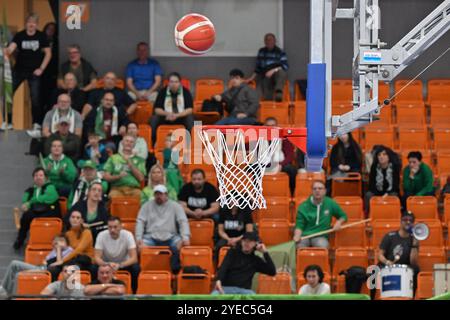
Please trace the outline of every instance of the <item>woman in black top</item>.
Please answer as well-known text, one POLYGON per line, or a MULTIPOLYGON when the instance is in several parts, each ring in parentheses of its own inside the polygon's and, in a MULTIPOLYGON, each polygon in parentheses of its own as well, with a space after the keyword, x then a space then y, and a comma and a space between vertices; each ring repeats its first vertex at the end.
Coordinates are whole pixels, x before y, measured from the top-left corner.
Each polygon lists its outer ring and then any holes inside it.
POLYGON ((335 176, 339 175, 340 176, 344 175, 349 172, 361 172, 362 154, 361 149, 357 142, 353 138, 351 133, 347 133, 349 134, 344 134, 338 138, 338 142, 333 146, 330 157, 331 175, 335 176))

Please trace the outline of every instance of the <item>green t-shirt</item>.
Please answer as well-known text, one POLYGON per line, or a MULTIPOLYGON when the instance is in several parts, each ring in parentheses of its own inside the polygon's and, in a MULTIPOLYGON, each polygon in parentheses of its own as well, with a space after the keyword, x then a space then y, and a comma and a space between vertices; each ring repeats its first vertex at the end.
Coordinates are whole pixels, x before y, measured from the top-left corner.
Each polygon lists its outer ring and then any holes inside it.
MULTIPOLYGON (((104 171, 112 175, 119 175, 123 171, 127 172, 127 175, 118 180, 111 182, 111 186, 114 187, 126 186, 130 187, 139 188, 141 183, 135 178, 130 169, 128 165, 126 160, 119 154, 115 154, 108 158, 108 159, 104 166, 104 171)), ((137 156, 132 156, 131 160, 134 165, 145 177, 146 173, 145 160, 137 156)))

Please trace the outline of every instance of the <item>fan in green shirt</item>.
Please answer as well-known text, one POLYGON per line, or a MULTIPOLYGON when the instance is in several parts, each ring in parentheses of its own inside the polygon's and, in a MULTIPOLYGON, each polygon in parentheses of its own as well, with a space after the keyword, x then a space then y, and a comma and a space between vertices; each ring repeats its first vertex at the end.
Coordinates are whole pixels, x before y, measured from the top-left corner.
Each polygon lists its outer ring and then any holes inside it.
POLYGON ((433 187, 434 180, 433 173, 430 167, 426 164, 422 162, 422 156, 421 152, 416 151, 412 151, 407 155, 408 161, 408 166, 404 168, 403 175, 403 189, 404 193, 403 200, 406 205, 406 199, 410 196, 419 196, 434 195, 434 185, 433 187))

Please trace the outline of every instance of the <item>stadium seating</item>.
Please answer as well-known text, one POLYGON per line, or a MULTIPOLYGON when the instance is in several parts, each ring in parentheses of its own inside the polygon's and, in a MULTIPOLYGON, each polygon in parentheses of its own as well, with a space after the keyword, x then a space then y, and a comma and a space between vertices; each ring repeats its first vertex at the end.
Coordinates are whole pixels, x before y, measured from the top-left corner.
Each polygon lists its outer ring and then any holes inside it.
POLYGON ((296 178, 295 199, 307 197, 311 195, 311 190, 312 184, 315 180, 319 180, 325 182, 325 175, 324 173, 312 172, 303 172, 297 174, 296 178))
POLYGON ((126 290, 126 294, 132 294, 131 283, 131 276, 129 272, 127 271, 121 270, 119 270, 115 272, 114 277, 115 279, 123 281, 125 285, 126 290))
POLYGON ((263 123, 268 117, 272 117, 277 119, 278 125, 282 126, 283 125, 289 125, 290 121, 289 106, 289 102, 282 102, 264 101, 260 101, 259 117, 259 121, 263 123))
POLYGON ((346 177, 337 177, 332 179, 332 197, 341 196, 361 196, 362 192, 362 178, 360 173, 353 172, 348 174, 346 177))
POLYGON ((410 80, 397 80, 394 84, 395 93, 398 94, 395 98, 395 104, 406 102, 423 102, 423 85, 421 80, 415 80, 410 83, 410 80), (398 92, 402 89, 401 93, 398 92))
POLYGON ((287 272, 279 272, 274 276, 270 276, 262 274, 259 274, 258 279, 258 286, 256 292, 258 294, 292 294, 291 284, 292 278, 291 280, 291 275, 287 272))
POLYGON ((156 135, 157 135, 156 141, 154 149, 160 151, 164 150, 165 149, 165 145, 166 137, 171 134, 172 134, 172 141, 176 141, 176 144, 182 144, 186 143, 186 136, 187 132, 184 126, 180 125, 160 125, 157 129, 156 135))
POLYGON ((423 102, 418 101, 414 103, 397 103, 395 107, 396 113, 396 122, 398 125, 419 126, 424 126, 426 123, 426 111, 425 106, 423 102))
POLYGON ((189 224, 191 233, 190 244, 193 246, 207 246, 213 249, 214 245, 213 237, 214 235, 214 221, 211 219, 206 219, 196 220, 190 219, 189 224))
POLYGON ((351 248, 355 247, 360 248, 367 248, 368 244, 366 233, 366 224, 357 224, 352 227, 346 228, 338 231, 334 233, 335 240, 334 245, 335 248, 351 248))
MULTIPOLYGON (((125 89, 125 81, 123 79, 117 78, 115 87, 119 89, 125 89)), ((98 80, 97 78, 96 87, 99 88, 105 87, 104 86, 104 80, 103 78, 99 78, 98 80)))
POLYGON ((121 219, 123 229, 129 231, 134 234, 135 233, 136 219, 130 219, 124 218, 126 219, 121 219))
POLYGON ((339 205, 347 215, 349 221, 354 220, 360 220, 364 219, 363 202, 362 198, 361 197, 353 196, 339 196, 334 198, 334 199, 339 205))
POLYGON ((211 291, 211 278, 209 274, 187 274, 180 272, 177 277, 177 294, 209 294, 211 291))
POLYGON ((219 79, 209 79, 206 78, 202 79, 198 79, 195 83, 195 101, 202 101, 206 99, 210 99, 213 95, 220 94, 224 92, 224 84, 223 80, 219 79))
POLYGON ((156 295, 171 295, 172 293, 171 281, 172 277, 171 273, 167 271, 141 271, 138 278, 138 285, 137 294, 156 295))
POLYGON ((257 209, 253 211, 254 221, 258 222, 263 219, 284 219, 288 220, 291 224, 295 222, 291 219, 290 208, 290 199, 283 197, 265 197, 266 201, 267 207, 266 209, 257 209))
POLYGON ((415 223, 424 223, 428 226, 430 233, 428 238, 420 242, 420 250, 426 250, 431 247, 432 248, 441 249, 444 247, 445 243, 441 221, 437 219, 417 219, 415 223))
POLYGON ((122 219, 136 219, 140 209, 140 199, 137 197, 123 196, 125 197, 115 197, 111 199, 111 215, 119 217, 122 219))
POLYGON ((401 216, 401 207, 399 198, 394 196, 388 196, 384 197, 378 196, 373 196, 370 201, 370 217, 372 218, 372 222, 378 219, 382 219, 389 220, 399 221, 401 216))
POLYGON ((223 261, 230 248, 229 246, 223 246, 225 247, 221 247, 220 251, 219 249, 219 254, 218 259, 217 268, 219 268, 223 261))
POLYGON ((395 136, 394 131, 392 127, 381 127, 377 126, 375 127, 369 126, 365 128, 365 141, 364 148, 366 151, 370 151, 374 145, 384 145, 392 149, 396 148, 395 147, 395 136))
POLYGON ((44 288, 51 283, 51 276, 50 272, 42 270, 37 271, 32 272, 28 271, 24 272, 24 271, 18 273, 17 277, 17 281, 16 294, 19 295, 39 295, 44 288))
POLYGON ((59 197, 59 202, 61 214, 62 218, 63 217, 67 214, 67 198, 65 197, 59 197))
POLYGON ((411 149, 429 149, 429 140, 428 133, 426 127, 419 128, 419 127, 415 128, 405 127, 399 127, 398 131, 399 137, 399 146, 400 150, 411 149))
MULTIPOLYGON (((191 90, 191 83, 189 79, 185 78, 181 78, 181 83, 183 87, 189 90, 191 90)), ((163 86, 167 86, 169 82, 169 80, 168 79, 164 79, 163 82, 163 86)))
POLYGON ((432 103, 430 106, 430 123, 433 127, 440 126, 447 126, 450 121, 450 99, 445 103, 432 103))
POLYGON ((430 79, 428 82, 427 103, 431 105, 435 103, 439 103, 446 102, 450 101, 450 80, 448 79, 430 79))
POLYGON ((438 202, 436 197, 432 196, 411 196, 413 197, 408 197, 407 202, 407 209, 413 212, 417 220, 418 219, 439 219, 438 212, 438 202))
POLYGON ((328 249, 324 248, 298 248, 296 256, 296 269, 297 277, 302 276, 305 269, 308 265, 319 265, 323 271, 329 273, 330 269, 328 249))
POLYGON ((352 81, 351 79, 336 79, 332 80, 332 98, 333 104, 336 102, 345 103, 349 103, 353 100, 352 81))
POLYGON ((342 115, 349 112, 353 110, 353 106, 350 102, 346 103, 333 102, 332 109, 332 115, 342 115))
POLYGON ((297 82, 298 81, 294 81, 294 102, 301 101, 306 101, 306 97, 302 94, 299 86, 297 82))
POLYGON ((387 233, 399 230, 400 226, 400 220, 395 221, 391 220, 385 220, 380 219, 371 222, 372 232, 370 246, 373 250, 375 250, 380 247, 378 246, 380 245, 383 238, 387 233))
POLYGON ((437 173, 441 175, 444 174, 450 175, 450 150, 446 152, 437 152, 436 157, 436 165, 437 173))
POLYGON ((289 178, 287 174, 281 171, 280 173, 268 175, 265 175, 262 180, 262 186, 265 197, 284 197, 289 198, 291 195, 289 187, 289 178))
POLYGON ((446 196, 444 200, 444 220, 448 228, 450 221, 450 196, 446 196))
POLYGON ((437 151, 450 151, 450 129, 447 127, 434 127, 433 129, 434 149, 437 151))
POLYGON ((416 298, 419 299, 427 299, 433 297, 434 282, 433 277, 433 273, 431 272, 419 272, 417 280, 417 285, 416 298))
POLYGON ((139 124, 138 127, 138 136, 144 138, 147 143, 148 150, 152 150, 153 148, 151 128, 150 125, 146 124, 139 124))
POLYGON ((182 267, 196 265, 200 267, 208 272, 210 276, 214 276, 214 268, 212 260, 212 248, 205 246, 186 246, 181 248, 180 253, 180 259, 182 267))
POLYGON ((41 248, 51 248, 54 237, 62 232, 62 220, 58 218, 35 218, 32 222, 30 228, 30 235, 28 245, 41 248))
POLYGON ((50 253, 51 249, 48 247, 43 249, 38 247, 36 248, 30 245, 27 245, 25 252, 24 262, 35 265, 41 265, 44 263, 46 256, 50 253))
POLYGON ((290 226, 288 220, 276 219, 263 219, 259 221, 258 229, 260 237, 263 243, 269 246, 275 245, 287 242, 291 240, 290 231, 290 226))
POLYGON ((133 114, 130 115, 129 118, 132 122, 134 122, 138 124, 148 124, 151 117, 153 113, 153 106, 151 102, 145 101, 136 101, 137 105, 136 109, 133 114))
POLYGON ((304 127, 306 124, 306 101, 294 101, 293 106, 292 113, 292 117, 291 121, 292 125, 299 127, 304 127))
POLYGON ((337 248, 335 252, 335 263, 333 269, 333 277, 337 278, 340 272, 348 269, 353 266, 359 266, 364 268, 368 268, 368 254, 366 249, 360 248, 337 248))
POLYGON ((171 272, 171 266, 170 262, 172 253, 169 247, 161 246, 156 246, 152 247, 143 247, 140 252, 140 263, 141 271, 166 271, 171 272))
POLYGON ((442 246, 442 248, 430 247, 426 247, 428 248, 421 248, 419 251, 419 267, 421 271, 430 272, 432 272, 434 264, 442 263, 446 263, 447 259, 445 250, 442 246))

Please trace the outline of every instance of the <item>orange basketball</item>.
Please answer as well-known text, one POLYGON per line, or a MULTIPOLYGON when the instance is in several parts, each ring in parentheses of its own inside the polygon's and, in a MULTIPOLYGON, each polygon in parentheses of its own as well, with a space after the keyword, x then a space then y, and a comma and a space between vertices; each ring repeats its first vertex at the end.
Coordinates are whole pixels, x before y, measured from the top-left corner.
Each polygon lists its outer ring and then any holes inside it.
POLYGON ((193 13, 184 16, 178 21, 175 27, 175 42, 178 48, 185 53, 192 55, 201 55, 209 51, 214 43, 215 39, 215 28, 211 21, 206 17, 202 15, 193 13))

